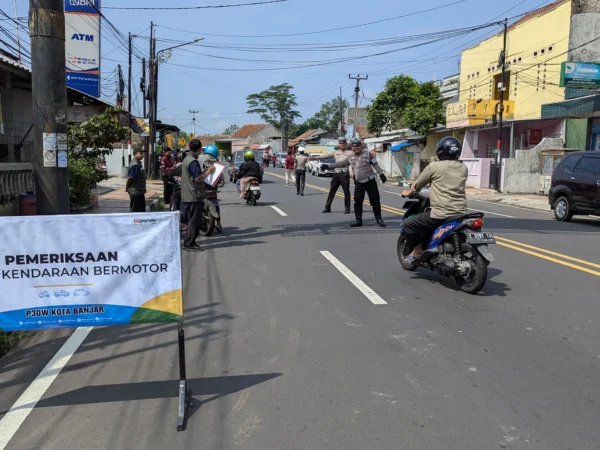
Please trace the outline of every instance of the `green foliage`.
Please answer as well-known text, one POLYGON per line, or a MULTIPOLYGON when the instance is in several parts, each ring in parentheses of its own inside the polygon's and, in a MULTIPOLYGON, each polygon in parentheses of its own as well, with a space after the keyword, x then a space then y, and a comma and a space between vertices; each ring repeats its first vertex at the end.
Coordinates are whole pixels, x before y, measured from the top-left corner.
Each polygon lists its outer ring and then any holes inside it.
POLYGON ((234 125, 231 125, 224 130, 222 134, 225 135, 233 135, 239 128, 236 124, 232 124, 234 125))
POLYGON ((329 101, 321 105, 320 110, 315 115, 296 127, 295 136, 298 136, 312 129, 322 129, 326 131, 337 131, 341 117, 341 111, 345 111, 350 104, 344 99, 340 102, 339 96, 329 101))
POLYGON ((367 107, 368 132, 378 135, 384 130, 407 128, 419 134, 425 134, 431 129, 444 121, 444 107, 439 88, 434 82, 421 83, 406 75, 400 75, 387 80, 384 90, 378 94, 371 106, 367 107))
POLYGON ((180 131, 179 134, 179 139, 183 138, 187 141, 189 141, 188 134, 188 133, 184 131, 180 131))
POLYGON ((287 138, 287 133, 289 126, 296 118, 300 117, 300 113, 294 109, 297 105, 296 95, 291 92, 293 87, 287 83, 273 86, 266 90, 256 94, 247 95, 248 114, 257 114, 268 123, 277 127, 283 131, 284 139, 287 138))
POLYGON ((112 153, 114 144, 123 140, 130 134, 130 129, 121 123, 122 117, 120 108, 114 107, 106 110, 102 113, 94 116, 87 121, 77 126, 69 126, 68 131, 69 155, 69 185, 70 203, 72 207, 86 206, 91 203, 91 192, 97 183, 108 178, 106 171, 102 169, 103 158, 112 153))
POLYGON ((16 343, 28 335, 26 332, 0 332, 0 358, 6 354, 16 343))

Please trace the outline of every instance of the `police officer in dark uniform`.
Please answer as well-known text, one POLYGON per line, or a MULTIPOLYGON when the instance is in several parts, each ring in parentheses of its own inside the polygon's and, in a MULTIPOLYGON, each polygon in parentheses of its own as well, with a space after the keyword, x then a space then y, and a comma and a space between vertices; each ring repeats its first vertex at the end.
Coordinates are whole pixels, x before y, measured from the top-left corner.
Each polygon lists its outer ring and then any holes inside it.
POLYGON ((352 146, 352 155, 348 158, 334 164, 322 164, 323 169, 331 169, 347 167, 352 167, 355 181, 355 190, 354 194, 355 204, 355 214, 356 218, 355 222, 351 223, 349 227, 361 227, 363 223, 362 217, 365 194, 368 194, 377 224, 381 227, 387 227, 381 216, 381 209, 380 196, 376 179, 379 177, 384 184, 388 180, 374 157, 364 145, 360 138, 353 138, 351 142, 352 146))
MULTIPOLYGON (((323 213, 330 213, 333 200, 340 186, 342 187, 344 194, 344 199, 345 209, 344 214, 350 214, 351 197, 350 190, 350 182, 349 167, 335 168, 329 193, 323 213)), ((338 146, 334 153, 334 158, 336 163, 346 160, 352 155, 351 149, 345 137, 340 137, 338 141, 338 146)), ((331 155, 324 155, 313 159, 322 159, 329 158, 331 155)))
POLYGON ((145 152, 142 150, 136 150, 134 154, 128 170, 126 185, 126 190, 130 196, 130 212, 145 212, 146 210, 145 198, 146 188, 146 180, 147 176, 142 164, 142 160, 145 152))

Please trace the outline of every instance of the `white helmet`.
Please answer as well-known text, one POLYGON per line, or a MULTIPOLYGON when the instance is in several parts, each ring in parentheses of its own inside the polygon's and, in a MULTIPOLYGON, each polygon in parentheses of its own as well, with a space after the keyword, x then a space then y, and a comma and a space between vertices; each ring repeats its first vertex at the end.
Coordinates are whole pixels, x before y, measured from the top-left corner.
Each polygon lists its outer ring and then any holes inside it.
POLYGON ((303 147, 299 147, 299 153, 303 154, 305 152, 305 148, 303 147))

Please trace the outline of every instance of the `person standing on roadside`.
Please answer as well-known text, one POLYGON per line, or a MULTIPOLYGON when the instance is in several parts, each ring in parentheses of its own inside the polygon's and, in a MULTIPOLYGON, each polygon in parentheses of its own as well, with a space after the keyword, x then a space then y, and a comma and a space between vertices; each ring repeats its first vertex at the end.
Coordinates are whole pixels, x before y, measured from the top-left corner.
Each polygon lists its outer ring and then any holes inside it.
POLYGON ((145 152, 142 150, 136 150, 134 153, 134 157, 131 162, 128 171, 126 183, 126 190, 129 194, 130 198, 130 212, 145 212, 146 210, 145 198, 146 188, 146 180, 147 176, 142 164, 142 160, 145 152))
POLYGON ((351 223, 349 227, 360 227, 363 225, 362 216, 365 193, 367 193, 378 225, 381 227, 387 227, 381 216, 381 209, 380 196, 377 181, 377 175, 383 183, 387 182, 387 178, 376 160, 366 147, 365 148, 360 138, 353 138, 351 142, 353 154, 348 159, 332 164, 323 164, 322 168, 326 170, 347 167, 351 166, 353 170, 355 185, 354 197, 355 201, 355 214, 356 218, 355 222, 351 223))
MULTIPOLYGON (((334 169, 330 190, 323 213, 330 213, 333 200, 340 186, 342 187, 344 194, 344 199, 345 209, 344 214, 350 214, 351 199, 350 188, 350 180, 349 167, 347 167, 334 169)), ((351 148, 345 137, 339 137, 338 144, 334 153, 334 158, 336 163, 348 159, 352 154, 351 148)), ((319 156, 310 159, 318 160, 323 159, 330 158, 330 154, 319 156)))
POLYGON ((172 197, 173 187, 172 183, 169 182, 169 177, 165 174, 174 167, 174 162, 172 156, 172 150, 168 146, 165 150, 160 162, 160 166, 161 174, 163 180, 164 190, 164 201, 166 205, 170 205, 172 197))
POLYGON ((203 173, 198 158, 202 152, 202 144, 198 139, 192 139, 189 144, 190 151, 187 155, 183 162, 182 169, 181 196, 182 202, 185 206, 188 216, 188 221, 186 234, 184 242, 184 250, 191 251, 204 251, 201 247, 196 244, 203 218, 204 199, 206 198, 206 190, 204 181, 211 173, 215 171, 215 166, 210 166, 203 173))
POLYGON ((304 196, 305 180, 306 176, 306 165, 309 157, 305 156, 305 151, 304 147, 299 147, 299 155, 296 156, 295 161, 295 166, 294 166, 296 178, 297 195, 304 196))
POLYGON ((286 186, 289 185, 289 180, 291 179, 295 184, 296 180, 295 175, 294 176, 295 159, 292 155, 292 151, 288 151, 287 154, 288 155, 285 160, 284 165, 285 163, 285 174, 286 186))

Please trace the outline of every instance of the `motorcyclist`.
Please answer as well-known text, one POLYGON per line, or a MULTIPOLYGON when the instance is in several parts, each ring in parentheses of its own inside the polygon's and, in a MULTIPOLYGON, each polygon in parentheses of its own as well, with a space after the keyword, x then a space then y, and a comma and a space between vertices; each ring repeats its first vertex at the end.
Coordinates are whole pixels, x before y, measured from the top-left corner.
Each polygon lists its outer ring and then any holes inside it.
POLYGON ((406 235, 407 248, 412 251, 407 257, 407 262, 413 262, 418 259, 423 252, 421 241, 423 236, 430 234, 450 217, 467 213, 467 202, 465 190, 468 173, 468 169, 465 164, 458 160, 462 151, 462 146, 459 140, 451 136, 442 138, 436 146, 437 161, 432 162, 425 168, 412 187, 401 192, 403 197, 408 197, 430 184, 429 196, 431 205, 431 209, 407 219, 401 227, 406 235))
POLYGON ((256 164, 254 152, 249 150, 244 153, 244 160, 245 162, 241 165, 236 177, 240 179, 240 185, 241 193, 239 198, 242 199, 244 198, 249 182, 254 178, 259 179, 261 171, 260 172, 260 167, 257 162, 256 164))
MULTIPOLYGON (((204 150, 204 154, 203 171, 214 165, 218 161, 219 151, 215 144, 209 144, 204 150)), ((211 194, 214 195, 214 200, 210 193, 218 191, 218 182, 214 186, 206 184, 207 197, 207 201, 215 200, 213 202, 220 214, 220 210, 218 202, 216 200, 216 194, 211 194)), ((223 228, 221 224, 221 218, 219 213, 219 217, 216 221, 215 226, 217 232, 221 233, 223 232, 223 228)), ((220 178, 224 176, 221 174, 220 178)))
POLYGON ((376 219, 377 224, 381 227, 387 227, 381 216, 381 209, 380 196, 376 179, 378 175, 383 183, 388 180, 376 160, 363 143, 360 138, 354 138, 351 140, 352 150, 352 155, 346 159, 332 164, 321 164, 324 170, 348 167, 352 167, 355 184, 355 190, 354 194, 355 204, 355 222, 351 223, 349 227, 361 227, 363 224, 362 216, 365 193, 367 193, 376 219))

